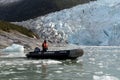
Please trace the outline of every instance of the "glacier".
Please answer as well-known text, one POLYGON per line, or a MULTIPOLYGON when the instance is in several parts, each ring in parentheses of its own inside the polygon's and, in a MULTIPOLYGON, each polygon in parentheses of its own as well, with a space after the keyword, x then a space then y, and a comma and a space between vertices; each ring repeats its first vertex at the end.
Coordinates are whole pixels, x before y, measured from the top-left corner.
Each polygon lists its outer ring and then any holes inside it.
POLYGON ((65 42, 65 41, 71 44, 83 45, 92 46, 119 46, 120 44, 120 9, 120 0, 99 0, 95 1, 92 1, 89 3, 84 4, 80 5, 67 9, 62 10, 51 13, 44 16, 41 16, 34 19, 26 20, 28 21, 16 22, 12 22, 15 24, 21 25, 30 29, 31 29, 39 34, 39 36, 43 38, 43 39, 47 39, 52 42, 65 42))

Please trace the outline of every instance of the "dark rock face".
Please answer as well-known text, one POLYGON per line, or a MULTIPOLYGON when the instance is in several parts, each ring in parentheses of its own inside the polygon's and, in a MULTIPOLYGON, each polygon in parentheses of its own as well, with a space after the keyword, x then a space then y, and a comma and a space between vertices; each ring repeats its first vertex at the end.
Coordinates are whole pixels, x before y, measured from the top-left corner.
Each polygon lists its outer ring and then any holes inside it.
POLYGON ((79 4, 85 3, 91 1, 95 1, 93 0, 21 0, 21 1, 9 4, 4 5, 0 5, 0 20, 11 21, 21 21, 29 19, 39 17, 37 16, 41 16, 52 12, 58 11, 63 9, 68 8, 75 6, 79 4))

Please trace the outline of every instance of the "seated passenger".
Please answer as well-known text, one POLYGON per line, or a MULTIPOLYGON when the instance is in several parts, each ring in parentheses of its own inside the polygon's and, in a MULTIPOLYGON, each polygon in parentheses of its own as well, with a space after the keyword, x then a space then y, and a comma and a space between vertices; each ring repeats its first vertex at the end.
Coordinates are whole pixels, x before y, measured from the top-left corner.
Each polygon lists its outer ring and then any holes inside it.
POLYGON ((40 48, 36 47, 34 50, 34 52, 38 53, 39 51, 40 53, 40 48))

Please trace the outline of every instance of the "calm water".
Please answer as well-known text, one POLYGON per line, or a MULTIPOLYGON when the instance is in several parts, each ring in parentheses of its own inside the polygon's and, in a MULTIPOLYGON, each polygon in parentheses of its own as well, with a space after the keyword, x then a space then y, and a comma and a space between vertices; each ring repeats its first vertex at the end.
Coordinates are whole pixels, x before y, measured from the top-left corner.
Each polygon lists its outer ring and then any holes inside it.
POLYGON ((49 60, 29 60, 24 57, 0 57, 0 80, 120 80, 120 47, 83 47, 83 48, 85 52, 84 56, 83 56, 77 59, 79 60, 73 61, 67 60, 63 61, 49 60))

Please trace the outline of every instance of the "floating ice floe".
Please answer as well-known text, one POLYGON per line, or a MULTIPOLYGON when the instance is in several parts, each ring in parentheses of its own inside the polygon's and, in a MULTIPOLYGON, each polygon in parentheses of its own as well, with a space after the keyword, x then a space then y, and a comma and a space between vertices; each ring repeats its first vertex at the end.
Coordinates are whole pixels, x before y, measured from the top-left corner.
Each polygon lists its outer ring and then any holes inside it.
POLYGON ((119 80, 119 79, 113 76, 93 76, 93 80, 119 80))
POLYGON ((2 50, 2 52, 24 52, 24 46, 17 44, 12 44, 12 45, 7 47, 2 50))
POLYGON ((47 60, 49 61, 44 61, 41 63, 46 64, 58 64, 62 63, 62 62, 54 60, 47 60))

